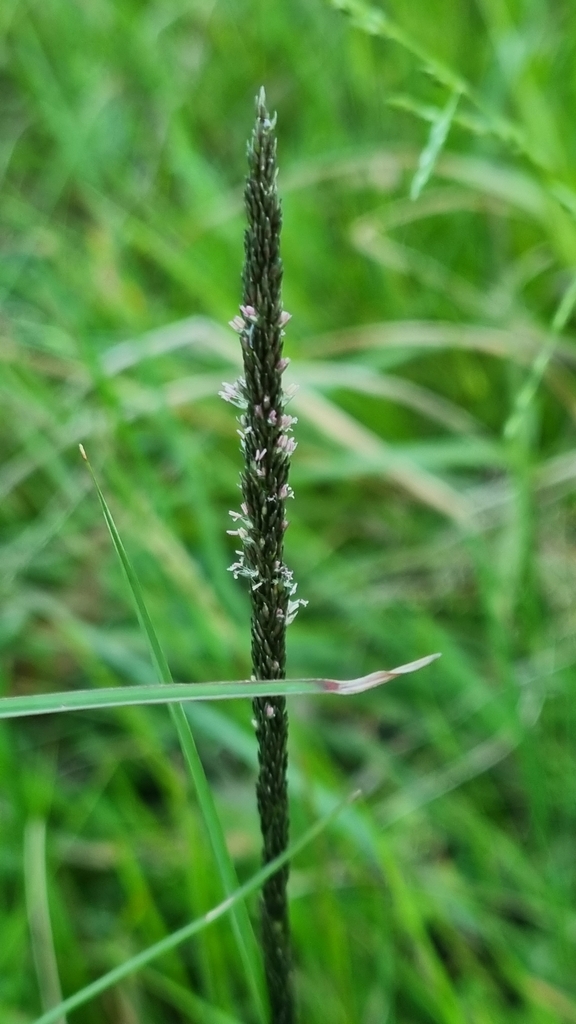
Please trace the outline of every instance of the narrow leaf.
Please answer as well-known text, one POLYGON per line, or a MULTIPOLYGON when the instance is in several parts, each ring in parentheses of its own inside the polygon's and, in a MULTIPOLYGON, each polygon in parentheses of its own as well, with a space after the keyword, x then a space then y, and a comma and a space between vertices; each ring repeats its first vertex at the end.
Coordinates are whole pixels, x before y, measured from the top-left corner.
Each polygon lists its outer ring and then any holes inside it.
MULTIPOLYGON (((46 820, 39 818, 31 818, 26 825, 24 835, 24 875, 26 903, 32 953, 42 1004, 48 1011, 62 1002, 62 997, 50 915, 46 870, 46 820)), ((58 1013, 54 1019, 59 1024, 67 1024, 64 1014, 58 1013)))
POLYGON ((248 698, 322 694, 329 693, 344 695, 358 694, 426 666, 441 656, 437 653, 391 670, 382 670, 354 680, 338 680, 325 678, 261 681, 248 680, 184 684, 176 683, 157 685, 137 685, 89 690, 76 690, 45 694, 0 698, 0 719, 83 710, 92 710, 139 705, 164 704, 179 704, 183 702, 248 698))
POLYGON ((552 320, 551 331, 534 360, 531 369, 524 384, 518 393, 515 400, 513 410, 504 427, 504 437, 509 440, 517 436, 527 412, 536 395, 539 387, 557 347, 559 333, 563 330, 571 315, 576 303, 576 275, 574 275, 562 296, 552 320))
MULTIPOLYGON (((199 804, 225 893, 229 896, 237 887, 238 881, 234 865, 227 848, 224 832, 188 720, 180 703, 170 704, 170 710, 184 757, 194 783, 199 804)), ((138 579, 129 559, 109 508, 82 445, 79 450, 86 462, 94 483, 106 523, 133 597, 141 627, 149 644, 152 660, 160 682, 165 685, 173 685, 170 669, 151 620, 138 579)), ((260 1020, 264 1021, 266 1017, 261 961, 256 939, 246 907, 241 903, 232 913, 233 928, 249 986, 260 1020)))
POLYGON ((432 174, 438 157, 446 141, 450 127, 456 111, 460 96, 460 91, 455 91, 439 117, 432 123, 427 144, 420 155, 418 167, 411 184, 410 193, 410 199, 416 200, 432 174))

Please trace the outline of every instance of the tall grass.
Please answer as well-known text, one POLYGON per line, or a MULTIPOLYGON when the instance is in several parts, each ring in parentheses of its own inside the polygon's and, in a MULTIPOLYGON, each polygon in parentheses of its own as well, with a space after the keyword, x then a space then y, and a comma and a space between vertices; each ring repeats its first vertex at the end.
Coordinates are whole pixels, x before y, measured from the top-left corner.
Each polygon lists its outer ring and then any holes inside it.
MULTIPOLYGON (((246 679, 250 666, 248 604, 226 570, 234 554, 225 537, 227 510, 237 503, 236 423, 214 393, 239 370, 239 351, 224 324, 236 310, 241 239, 244 134, 255 89, 263 81, 282 124, 285 302, 295 316, 286 347, 298 392, 299 447, 293 482, 298 491, 286 553, 311 607, 292 627, 288 675, 347 677, 442 649, 439 665, 348 702, 290 697, 292 821, 296 835, 357 783, 370 798, 340 815, 324 838, 296 858, 289 892, 297 986, 306 1022, 566 1022, 574 1019, 575 828, 573 518, 575 369, 574 317, 552 324, 563 302, 568 309, 576 257, 573 117, 575 14, 568 3, 386 4, 387 22, 365 5, 338 11, 327 3, 217 5, 94 0, 80 6, 52 1, 2 6, 2 452, 2 694, 154 682, 121 576, 75 449, 84 440, 115 497, 115 509, 175 679, 246 679)), ((2 724, 0 1019, 11 1024, 34 1020, 42 1008, 36 959, 48 965, 51 951, 31 942, 23 869, 24 835, 46 821, 46 886, 59 984, 67 996, 215 906, 222 899, 211 853, 169 722, 159 708, 128 708, 2 724)), ((230 924, 225 919, 69 1016, 69 1021, 249 1021, 252 1011, 230 924)), ((260 857, 252 783, 258 758, 247 706, 187 706, 239 876, 251 877, 260 857)))

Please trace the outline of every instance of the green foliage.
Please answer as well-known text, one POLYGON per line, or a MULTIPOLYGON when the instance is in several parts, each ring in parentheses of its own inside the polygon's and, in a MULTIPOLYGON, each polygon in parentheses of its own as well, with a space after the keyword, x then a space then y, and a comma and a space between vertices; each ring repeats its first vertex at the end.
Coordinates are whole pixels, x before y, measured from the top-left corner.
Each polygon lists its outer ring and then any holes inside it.
MULTIPOLYGON (((236 418, 215 393, 240 370, 237 340, 225 324, 237 309, 243 224, 244 141, 259 84, 279 114, 285 305, 294 314, 286 344, 298 423, 287 559, 309 604, 289 630, 288 676, 353 678, 439 649, 444 657, 429 669, 349 700, 291 696, 291 812, 295 837, 359 784, 367 795, 294 860, 290 893, 298 997, 306 1024, 567 1022, 575 1020, 576 827, 574 596, 575 366, 573 282, 576 267, 575 12, 567 0, 387 3, 385 13, 356 0, 271 5, 172 0, 46 0, 41 4, 8 0, 0 8, 1 97, 2 494, 2 696, 157 682, 77 444, 84 442, 105 484, 172 675, 187 682, 249 677, 249 599, 231 578, 227 510, 238 505, 236 418), (427 171, 416 200, 409 193, 419 164, 427 171)), ((217 906, 223 895, 200 809, 191 797, 176 735, 165 708, 127 707, 1 723, 0 1019, 8 1024, 34 1021, 55 984, 68 996, 217 906), (24 845, 46 823, 46 880, 25 877, 24 845)), ((255 1016, 229 919, 224 919, 67 1017, 70 1024, 110 1020, 250 1022, 255 1016)), ((257 757, 248 701, 186 705, 239 877, 252 878, 260 858, 253 790, 257 757)))
MULTIPOLYGON (((282 853, 259 870, 249 881, 238 887, 221 903, 199 919, 177 930, 147 949, 135 955, 67 999, 62 1002, 59 992, 51 1008, 39 1018, 35 1024, 58 1024, 63 1019, 62 1015, 83 1005, 131 975, 141 970, 154 960, 163 956, 193 936, 202 931, 231 910, 232 914, 247 896, 266 882, 268 878, 293 856, 319 835, 341 809, 337 807, 317 822, 295 843, 286 848, 282 853)), ((356 793, 350 799, 342 802, 349 803, 360 794, 356 793)), ((43 865, 39 865, 39 873, 44 874, 43 865)), ((42 971, 37 967, 39 975, 42 971)))

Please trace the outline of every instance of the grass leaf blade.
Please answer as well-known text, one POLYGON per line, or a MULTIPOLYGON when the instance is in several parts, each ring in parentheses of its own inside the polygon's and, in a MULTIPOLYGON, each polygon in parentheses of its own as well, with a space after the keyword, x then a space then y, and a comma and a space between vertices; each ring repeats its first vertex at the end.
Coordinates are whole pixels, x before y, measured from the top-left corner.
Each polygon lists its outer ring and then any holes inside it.
POLYGON ((446 141, 457 107, 460 97, 460 91, 455 91, 439 117, 432 123, 427 144, 422 151, 418 162, 418 166, 410 187, 410 198, 414 201, 418 198, 433 172, 438 157, 446 141))
MULTIPOLYGON (((238 881, 235 869, 226 844, 226 839, 188 720, 181 704, 170 705, 171 715, 175 725, 183 754, 194 784, 201 812, 210 841, 224 891, 229 896, 237 887, 238 881)), ((125 574, 137 611, 140 624, 148 642, 153 662, 161 684, 167 685, 173 683, 171 672, 147 609, 141 588, 111 513, 88 459, 84 448, 80 445, 80 450, 92 477, 111 538, 125 574)), ((241 903, 233 910, 232 924, 248 983, 260 1020, 264 1022, 266 1015, 262 968, 258 945, 246 907, 241 903)))
POLYGON ((44 694, 0 698, 0 719, 16 718, 42 714, 143 705, 161 704, 178 705, 187 701, 215 700, 323 694, 351 695, 361 693, 424 667, 438 658, 440 654, 434 654, 394 669, 376 672, 353 680, 340 680, 319 678, 261 681, 248 680, 184 684, 171 682, 157 685, 137 685, 88 690, 76 690, 44 694))

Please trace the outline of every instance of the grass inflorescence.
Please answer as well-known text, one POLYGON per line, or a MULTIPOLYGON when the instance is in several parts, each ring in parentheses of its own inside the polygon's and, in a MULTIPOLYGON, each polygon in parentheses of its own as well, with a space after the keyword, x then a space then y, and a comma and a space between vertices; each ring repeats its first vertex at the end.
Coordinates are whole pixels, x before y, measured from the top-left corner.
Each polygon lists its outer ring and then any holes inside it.
MULTIPOLYGON (((439 663, 350 700, 290 696, 291 833, 295 838, 357 784, 368 793, 293 861, 288 890, 296 990, 305 1024, 396 1021, 400 1024, 564 1024, 574 1018, 574 837, 576 825, 574 621, 575 332, 572 296, 576 250, 573 117, 575 10, 564 2, 405 5, 362 2, 216 5, 98 0, 81 5, 52 0, 40 5, 5 3, 0 12, 3 76, 0 155, 2 231, 1 697, 149 685, 158 682, 77 445, 83 441, 108 497, 174 678, 185 682, 250 678, 250 596, 226 570, 243 544, 223 533, 228 509, 239 509, 237 411, 214 397, 220 383, 244 375, 239 341, 224 324, 237 304, 245 140, 253 93, 262 79, 280 119, 286 307, 295 314, 286 335, 283 387, 301 384, 287 411, 298 419, 285 557, 310 605, 289 629, 288 677, 353 678, 441 650, 439 663)), ((54 957, 64 999, 219 906, 226 895, 167 709, 131 706, 0 722, 0 1020, 20 1024, 40 1016, 54 957), (22 858, 26 836, 45 834, 44 856, 22 858)), ((252 1024, 258 1017, 230 919, 224 917, 69 1015, 69 1024, 124 1020, 252 1024)), ((258 872, 261 853, 253 784, 259 761, 249 700, 186 705, 231 859, 242 884, 258 872)), ((246 909, 256 928, 259 904, 253 892, 246 909)))
MULTIPOLYGON (((283 374, 289 362, 283 355, 283 328, 290 317, 282 308, 282 263, 280 253, 281 211, 277 190, 277 168, 275 125, 266 108, 263 89, 256 102, 256 122, 248 150, 248 175, 244 194, 248 225, 245 234, 245 258, 243 274, 243 303, 232 324, 239 334, 242 348, 244 375, 224 396, 241 407, 240 432, 244 461, 241 510, 233 533, 243 544, 231 569, 235 576, 244 575, 250 580, 252 669, 255 679, 284 679, 286 668, 286 629, 302 602, 294 599, 296 585, 284 559, 284 534, 287 527, 286 501, 292 494, 288 479, 290 457, 296 445, 291 428, 296 421, 285 409, 289 398, 283 387, 283 374)), ((257 796, 263 840, 263 859, 266 864, 283 852, 289 842, 288 769, 288 716, 285 697, 257 698, 253 701, 259 761, 257 796)), ((278 1024, 292 1024, 294 1012, 287 892, 288 864, 264 883, 262 911, 262 939, 272 1020, 278 1024)))

